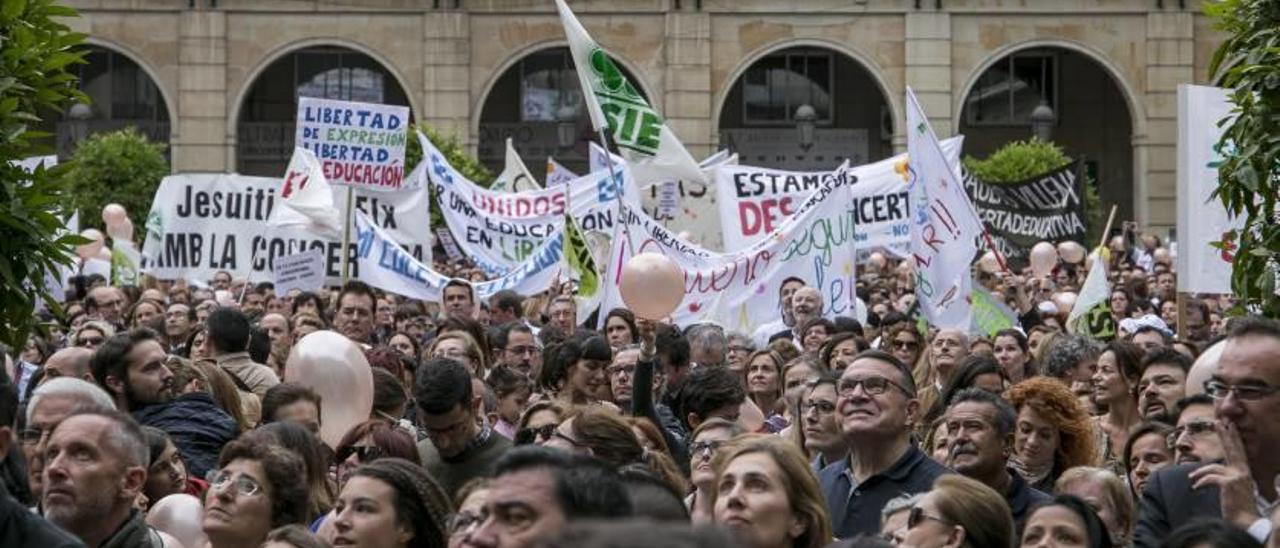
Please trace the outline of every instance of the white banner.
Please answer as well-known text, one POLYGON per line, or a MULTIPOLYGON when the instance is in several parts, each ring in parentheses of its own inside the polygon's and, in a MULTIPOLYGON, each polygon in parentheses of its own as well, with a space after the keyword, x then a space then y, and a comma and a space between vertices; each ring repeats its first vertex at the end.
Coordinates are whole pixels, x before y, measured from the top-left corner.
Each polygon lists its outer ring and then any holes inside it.
POLYGON ((501 192, 507 191, 518 192, 543 188, 531 175, 514 146, 512 140, 509 136, 506 140, 506 148, 504 168, 490 186, 491 190, 501 192))
POLYGON ((795 276, 822 292, 825 316, 855 315, 854 222, 855 211, 847 197, 853 178, 846 172, 824 180, 818 189, 797 204, 795 214, 780 225, 777 232, 746 249, 723 254, 701 248, 680 239, 655 220, 626 205, 620 217, 623 221, 615 231, 605 283, 606 299, 602 311, 623 305, 619 292, 620 268, 630 257, 643 252, 657 252, 672 258, 685 272, 685 299, 671 316, 678 324, 686 325, 691 321, 712 320, 731 330, 751 333, 760 325, 778 318, 776 296, 784 279, 795 276))
POLYGON ((563 166, 551 157, 547 157, 546 187, 565 184, 579 177, 579 176, 563 166))
MULTIPOLYGON (((353 240, 356 244, 356 254, 353 262, 358 265, 364 281, 377 288, 412 298, 441 302, 444 286, 450 279, 414 257, 390 238, 387 232, 361 212, 354 217, 355 225, 353 240)), ((557 230, 525 261, 502 277, 473 285, 478 298, 485 299, 502 290, 512 290, 523 295, 531 295, 544 291, 567 270, 563 260, 563 233, 557 230)))
POLYGON ((907 187, 911 206, 910 252, 915 274, 915 293, 926 318, 933 326, 968 330, 971 326, 970 290, 972 282, 970 267, 977 249, 975 241, 983 233, 983 227, 960 181, 958 173, 948 162, 930 125, 912 90, 908 88, 906 95, 907 104, 908 152, 910 156, 907 187))
POLYGON ((332 184, 387 191, 401 188, 405 175, 404 151, 408 133, 409 107, 303 97, 298 98, 295 146, 312 150, 321 162, 326 177, 332 184))
MULTIPOLYGON (((792 215, 797 204, 816 189, 824 178, 836 172, 796 172, 736 165, 724 165, 715 170, 714 180, 725 250, 744 249, 758 241, 792 215)), ((910 211, 906 187, 906 170, 907 156, 903 153, 880 161, 850 168, 857 181, 852 190, 856 214, 859 261, 875 249, 883 249, 899 256, 905 256, 909 240, 910 211)), ((941 141, 942 149, 948 163, 959 172, 963 136, 957 136, 941 141)))
MULTIPOLYGON (((180 174, 166 177, 159 186, 146 221, 147 236, 143 247, 143 271, 162 279, 210 280, 218 270, 227 270, 237 277, 247 277, 254 282, 271 280, 272 264, 275 258, 310 249, 321 249, 325 255, 328 283, 339 283, 341 276, 340 239, 327 237, 298 227, 270 228, 266 222, 280 202, 281 179, 225 174, 180 174)), ((411 189, 388 192, 355 189, 353 204, 357 211, 365 212, 397 241, 404 243, 415 257, 430 262, 429 198, 425 184, 411 189)), ((331 190, 340 215, 346 215, 346 188, 336 187, 331 190)), ((359 273, 353 268, 350 275, 359 280, 359 273)), ((415 170, 416 175, 426 170, 415 170)))
POLYGON ((274 276, 273 280, 274 290, 277 296, 284 297, 290 290, 297 289, 304 292, 317 290, 323 287, 325 278, 324 255, 320 249, 311 249, 303 252, 276 258, 274 262, 274 276))
POLYGON ((450 165, 445 157, 425 137, 420 136, 430 179, 437 191, 437 198, 447 225, 461 251, 489 276, 502 276, 523 262, 541 246, 543 242, 562 227, 565 210, 569 208, 583 231, 612 232, 615 213, 618 189, 635 188, 629 179, 631 173, 623 166, 616 166, 619 180, 611 181, 607 172, 594 173, 562 185, 531 191, 514 193, 494 192, 471 181, 450 165))
POLYGON ((1223 294, 1232 292, 1231 285, 1233 251, 1215 248, 1210 243, 1230 240, 1230 232, 1243 228, 1243 219, 1231 218, 1220 200, 1211 196, 1218 183, 1218 166, 1224 160, 1218 146, 1224 131, 1219 122, 1230 115, 1233 106, 1229 101, 1230 89, 1183 84, 1178 86, 1177 203, 1177 235, 1179 241, 1177 259, 1177 288, 1179 292, 1223 294))

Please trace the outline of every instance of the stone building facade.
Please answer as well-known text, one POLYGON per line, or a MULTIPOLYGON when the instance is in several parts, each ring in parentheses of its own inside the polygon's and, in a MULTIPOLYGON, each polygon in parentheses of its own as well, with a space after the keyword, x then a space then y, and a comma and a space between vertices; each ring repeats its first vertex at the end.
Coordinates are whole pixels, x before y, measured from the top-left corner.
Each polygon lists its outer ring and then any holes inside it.
MULTIPOLYGON (((1089 162, 1105 202, 1119 203, 1123 216, 1151 226, 1171 227, 1175 216, 1176 87, 1182 83, 1212 83, 1208 62, 1222 37, 1200 12, 1200 0, 749 0, 573 0, 569 3, 595 38, 629 71, 697 158, 726 145, 744 149, 745 162, 795 167, 806 154, 831 164, 841 153, 874 160, 905 148, 904 92, 913 87, 940 136, 964 131, 967 151, 984 156, 1006 141, 1030 136, 1026 114, 1037 98, 1055 109, 1054 140, 1089 162), (794 107, 805 100, 819 105, 818 140, 796 149, 794 107), (814 157, 820 149, 834 158, 814 157)), ((555 147, 555 123, 576 120, 575 115, 539 114, 542 98, 557 96, 555 74, 537 67, 558 62, 546 53, 566 43, 552 0, 72 0, 83 16, 71 24, 120 64, 135 63, 138 78, 152 81, 157 135, 167 135, 174 171, 270 171, 276 151, 241 141, 289 135, 289 90, 362 88, 350 78, 385 78, 417 118, 452 134, 488 161, 502 136, 528 136, 516 146, 533 158, 555 147), (297 80, 309 62, 347 67, 322 79, 297 80), (261 153, 265 161, 256 167, 241 156, 261 153), (319 57, 295 57, 304 50, 319 57)), ((117 81, 115 102, 128 104, 117 81)), ((112 124, 128 124, 130 114, 120 114, 112 124)), ((136 96, 146 83, 123 87, 136 96)))

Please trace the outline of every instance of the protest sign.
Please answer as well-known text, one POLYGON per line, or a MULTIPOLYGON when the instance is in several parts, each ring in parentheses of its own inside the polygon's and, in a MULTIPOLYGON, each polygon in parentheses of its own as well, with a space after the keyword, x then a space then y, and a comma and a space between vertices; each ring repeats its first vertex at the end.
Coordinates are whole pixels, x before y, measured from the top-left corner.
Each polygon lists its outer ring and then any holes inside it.
MULTIPOLYGON (((321 249, 325 253, 327 282, 340 282, 341 245, 338 239, 300 227, 269 228, 267 221, 280 203, 281 179, 225 174, 179 174, 164 178, 155 195, 146 223, 146 238, 143 248, 143 270, 160 278, 208 280, 219 270, 227 270, 235 276, 257 281, 270 280, 273 259, 308 249, 321 249)), ((397 241, 404 243, 415 257, 430 262, 429 200, 425 184, 412 189, 385 192, 356 189, 353 203, 356 210, 367 213, 397 241)), ((333 191, 340 217, 345 217, 346 200, 335 197, 346 190, 336 186, 333 191)), ((359 280, 359 274, 353 269, 351 276, 359 280)))
POLYGON ((1026 259, 1031 248, 1038 242, 1084 241, 1086 232, 1084 210, 1084 181, 1081 162, 1075 162, 1020 182, 1004 184, 985 184, 968 172, 963 180, 965 189, 994 244, 1006 259, 1026 259))
POLYGON ((401 188, 405 177, 404 151, 408 136, 409 107, 301 97, 298 101, 296 147, 312 150, 321 163, 325 176, 331 184, 352 186, 374 190, 396 190, 401 188))
MULTIPOLYGON (((835 172, 797 172, 736 165, 723 165, 714 171, 715 190, 725 250, 746 248, 765 236, 794 212, 795 205, 816 189, 822 180, 835 172)), ((907 157, 905 153, 876 162, 849 168, 857 182, 850 190, 857 214, 858 257, 860 262, 874 250, 883 250, 897 256, 905 256, 909 240, 909 204, 906 187, 906 171, 907 157)), ((963 136, 945 139, 941 144, 948 164, 959 170, 963 136)))
POLYGON ((579 177, 579 176, 566 168, 551 157, 547 157, 546 187, 565 184, 579 177))
POLYGON ((913 91, 907 87, 907 116, 909 165, 907 187, 911 210, 910 261, 914 264, 916 298, 931 325, 943 328, 969 329, 972 322, 970 300, 972 281, 969 267, 977 251, 976 240, 984 231, 959 179, 957 171, 948 163, 937 139, 913 91))
POLYGON ((1224 161, 1220 143, 1224 127, 1218 122, 1230 116, 1233 106, 1229 100, 1230 90, 1210 86, 1178 85, 1177 202, 1177 233, 1179 240, 1176 262, 1178 292, 1230 294, 1235 232, 1244 226, 1244 218, 1231 218, 1220 200, 1211 195, 1218 185, 1218 167, 1224 161), (1214 242, 1222 242, 1225 248, 1214 247, 1214 242))
POLYGON ((611 247, 607 273, 604 280, 606 293, 603 311, 623 304, 618 290, 621 266, 631 257, 642 252, 658 252, 674 260, 685 272, 685 298, 672 316, 678 324, 708 320, 717 322, 731 330, 751 333, 760 325, 778 317, 776 295, 784 279, 795 276, 822 291, 825 316, 853 315, 856 301, 854 294, 854 211, 851 203, 843 197, 854 180, 847 172, 825 179, 816 190, 797 204, 794 215, 782 223, 775 233, 748 248, 728 253, 716 253, 682 240, 654 219, 624 202, 611 247))
MULTIPOLYGON (((352 262, 362 274, 362 280, 377 288, 412 298, 438 302, 442 300, 444 286, 450 279, 416 258, 393 240, 385 230, 364 213, 354 215, 355 256, 352 262)), ((498 291, 511 290, 524 295, 531 295, 544 291, 564 271, 563 250, 563 232, 557 231, 523 262, 501 277, 473 285, 477 298, 486 300, 498 291)))
POLYGON ((323 287, 325 279, 325 256, 321 249, 311 249, 302 252, 275 258, 274 262, 273 283, 276 296, 284 297, 290 290, 297 289, 304 292, 315 291, 323 287))
POLYGON ((451 232, 446 227, 439 227, 435 232, 450 261, 461 261, 464 257, 456 242, 453 238, 451 232))

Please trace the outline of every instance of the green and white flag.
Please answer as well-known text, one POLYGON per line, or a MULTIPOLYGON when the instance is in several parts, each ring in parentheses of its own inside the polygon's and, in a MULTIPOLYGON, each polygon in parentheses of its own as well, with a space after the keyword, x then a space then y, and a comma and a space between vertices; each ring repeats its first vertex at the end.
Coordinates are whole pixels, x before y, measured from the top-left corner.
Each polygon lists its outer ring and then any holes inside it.
POLYGON ((1093 259, 1093 263, 1067 319, 1067 328, 1070 332, 1087 336, 1096 340, 1108 341, 1116 337, 1116 324, 1111 314, 1109 302, 1110 289, 1104 264, 1107 260, 1108 254, 1105 249, 1100 248, 1093 259))
POLYGON ((593 127, 597 131, 606 127, 623 157, 630 162, 635 179, 640 186, 666 181, 676 180, 706 182, 702 170, 660 115, 638 91, 607 54, 589 35, 563 0, 556 0, 593 127))

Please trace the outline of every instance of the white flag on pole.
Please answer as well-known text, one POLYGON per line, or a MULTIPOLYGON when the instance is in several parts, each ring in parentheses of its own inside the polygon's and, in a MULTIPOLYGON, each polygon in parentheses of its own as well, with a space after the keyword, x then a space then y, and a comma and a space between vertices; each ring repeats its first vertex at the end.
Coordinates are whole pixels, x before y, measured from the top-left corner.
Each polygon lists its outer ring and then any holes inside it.
POLYGON ((1224 129, 1218 122, 1230 116, 1233 106, 1229 100, 1230 89, 1183 84, 1178 86, 1177 199, 1177 234, 1179 242, 1177 257, 1177 290, 1181 292, 1202 293, 1231 293, 1231 282, 1233 251, 1215 248, 1211 243, 1229 240, 1233 231, 1243 227, 1243 218, 1232 218, 1219 199, 1211 197, 1218 184, 1218 167, 1224 159, 1219 145, 1224 129))
POLYGON ((1093 263, 1087 276, 1078 294, 1074 305, 1068 316, 1067 323, 1068 330, 1073 333, 1086 333, 1090 331, 1082 326, 1078 326, 1078 322, 1086 317, 1090 310, 1101 303, 1108 302, 1110 295, 1110 289, 1104 264, 1106 260, 1102 254, 1098 253, 1093 259, 1093 263))
POLYGON ((915 271, 916 297, 929 322, 937 327, 967 329, 971 326, 971 284, 970 265, 977 251, 976 240, 983 233, 983 227, 956 173, 947 162, 939 143, 913 91, 908 87, 906 97, 907 103, 908 151, 909 158, 908 189, 912 215, 910 249, 915 271))
POLYGON ((275 207, 267 223, 274 227, 301 226, 328 237, 337 238, 341 236, 343 220, 334 202, 333 193, 323 173, 322 167, 312 151, 302 148, 296 148, 283 180, 283 184, 280 191, 281 207, 275 207))
POLYGON ((631 163, 635 179, 642 186, 660 181, 675 180, 706 182, 704 175, 692 157, 664 120, 585 30, 563 0, 555 0, 573 57, 593 127, 597 131, 606 128, 620 152, 631 163))
POLYGON ((511 138, 507 138, 504 169, 493 182, 489 188, 494 191, 501 192, 519 192, 527 190, 534 190, 542 188, 539 184, 531 175, 514 146, 511 138))

